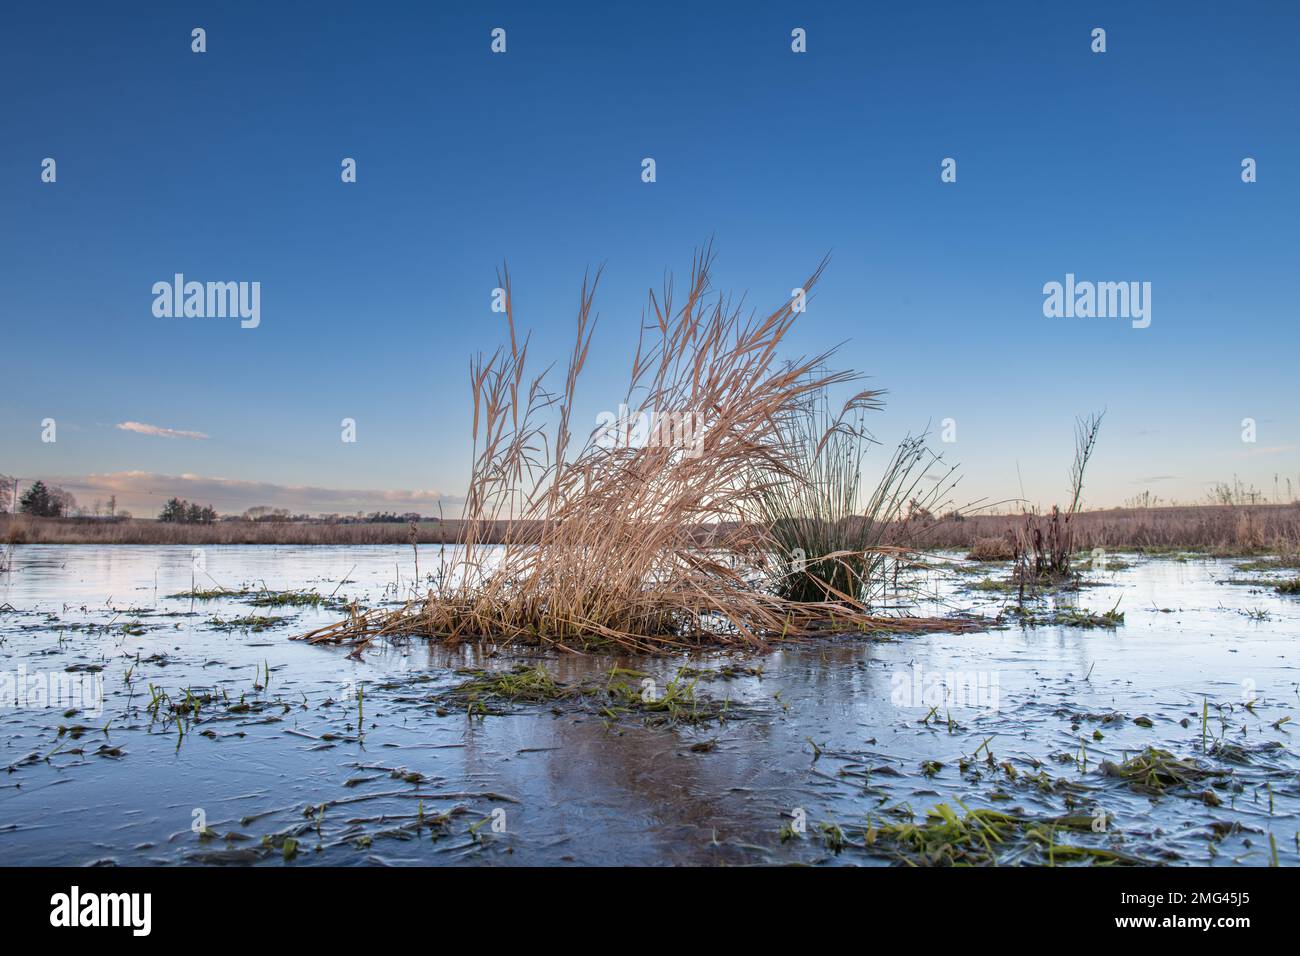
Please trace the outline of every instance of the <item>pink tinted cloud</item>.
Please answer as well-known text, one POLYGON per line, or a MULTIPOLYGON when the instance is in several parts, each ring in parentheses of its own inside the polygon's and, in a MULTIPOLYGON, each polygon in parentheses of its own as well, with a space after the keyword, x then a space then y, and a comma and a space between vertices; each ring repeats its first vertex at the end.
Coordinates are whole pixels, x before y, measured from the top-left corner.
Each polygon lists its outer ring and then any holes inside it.
POLYGON ((116 429, 147 435, 174 439, 179 438, 194 440, 204 440, 210 438, 207 434, 197 431, 178 430, 139 422, 129 421, 116 424, 116 429))

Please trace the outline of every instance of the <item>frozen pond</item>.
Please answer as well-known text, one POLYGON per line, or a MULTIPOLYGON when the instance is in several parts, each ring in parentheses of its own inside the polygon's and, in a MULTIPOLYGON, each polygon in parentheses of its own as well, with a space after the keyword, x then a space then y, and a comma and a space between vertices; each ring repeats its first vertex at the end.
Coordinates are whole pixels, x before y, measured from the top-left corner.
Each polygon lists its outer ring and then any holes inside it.
MULTIPOLYGON (((1214 865, 1295 865, 1300 841, 1300 762, 1295 755, 1300 597, 1278 594, 1267 582, 1274 575, 1217 560, 1116 556, 1110 569, 1086 573, 1090 586, 1043 602, 1035 625, 1006 618, 986 631, 876 639, 842 636, 759 655, 713 654, 648 659, 430 646, 422 642, 367 649, 361 656, 289 639, 340 617, 341 598, 372 605, 395 599, 414 583, 410 547, 207 547, 198 563, 184 547, 22 546, 0 580, 0 822, 0 864, 403 864, 888 864, 901 858, 873 835, 945 804, 959 815, 985 807, 1038 820, 1085 819, 997 847, 999 861, 1079 862, 1051 845, 1095 847, 1122 861, 1214 865), (585 690, 557 702, 497 701, 475 711, 449 690, 470 678, 463 669, 506 670, 542 666, 558 685, 585 690), (655 695, 688 689, 695 719, 661 720, 605 707, 598 692, 619 679, 655 695), (1153 746, 1195 769, 1189 780, 1151 788, 1112 769, 1153 746), (1077 626, 1056 605, 1125 614, 1114 628, 1077 626), (321 606, 264 600, 267 594, 307 589, 321 596, 321 606), (204 601, 177 595, 195 588, 246 592, 204 601)), ((1016 596, 1001 589, 1006 564, 973 567, 951 555, 938 557, 927 584, 946 606, 995 618, 1016 596)), ((437 564, 437 547, 423 547, 421 569, 437 564)))

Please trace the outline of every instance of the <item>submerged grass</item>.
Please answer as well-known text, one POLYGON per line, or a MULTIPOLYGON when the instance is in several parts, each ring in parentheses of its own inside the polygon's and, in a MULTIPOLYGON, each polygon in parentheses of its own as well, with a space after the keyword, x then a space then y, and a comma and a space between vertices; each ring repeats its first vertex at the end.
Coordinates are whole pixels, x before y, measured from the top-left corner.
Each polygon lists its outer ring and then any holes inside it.
POLYGON ((1123 624, 1125 620, 1125 614, 1116 607, 1099 614, 1085 609, 1073 607, 1058 607, 1045 611, 1037 611, 1023 607, 1013 607, 1008 609, 1008 613, 1019 621, 1022 625, 1027 627, 1056 626, 1080 628, 1095 628, 1114 629, 1123 624))
POLYGON ((179 592, 167 595, 167 599, 184 600, 194 600, 205 601, 244 597, 251 593, 246 589, 234 590, 223 588, 200 589, 196 588, 189 591, 179 592))
POLYGON ((317 607, 336 610, 346 608, 349 602, 331 595, 325 596, 314 590, 294 590, 274 591, 264 587, 257 590, 247 587, 232 589, 221 587, 202 589, 196 588, 167 595, 168 599, 199 601, 210 601, 226 599, 240 600, 254 607, 269 608, 298 607, 317 607))
POLYGON ((1085 815, 1031 817, 1017 812, 981 808, 972 810, 956 799, 961 815, 945 802, 931 808, 922 822, 872 822, 858 827, 834 826, 835 840, 825 842, 835 852, 851 847, 913 867, 956 866, 988 866, 1006 863, 1036 863, 1046 865, 1149 865, 1149 861, 1108 848, 1064 842, 1072 834, 1092 833, 1093 817, 1085 815))
POLYGON ((337 609, 346 606, 346 602, 328 597, 313 590, 278 591, 263 590, 247 602, 253 607, 321 607, 337 609))
POLYGON ((226 619, 217 616, 206 622, 215 630, 224 631, 245 630, 253 632, 259 632, 285 624, 292 619, 292 615, 272 616, 247 615, 226 619))
POLYGON ((473 716, 500 716, 510 713, 508 706, 518 704, 539 705, 550 704, 555 712, 562 712, 561 705, 576 705, 578 709, 615 721, 633 718, 652 726, 700 725, 745 717, 746 710, 696 692, 699 675, 689 675, 684 667, 661 690, 646 673, 619 668, 612 669, 603 678, 580 683, 558 682, 545 666, 518 665, 507 671, 460 671, 468 679, 435 697, 441 714, 455 708, 473 716))
POLYGON ((1178 758, 1168 751, 1153 747, 1147 747, 1140 753, 1118 764, 1110 761, 1103 761, 1099 769, 1104 775, 1121 779, 1136 791, 1153 795, 1162 795, 1170 789, 1204 782, 1229 776, 1229 772, 1202 767, 1192 760, 1178 758))
POLYGON ((466 710, 482 712, 482 704, 503 702, 512 703, 521 702, 534 703, 553 702, 570 698, 575 695, 576 689, 557 684, 543 665, 531 666, 521 665, 509 671, 490 672, 483 670, 458 672, 472 676, 440 697, 441 701, 465 705, 466 710))

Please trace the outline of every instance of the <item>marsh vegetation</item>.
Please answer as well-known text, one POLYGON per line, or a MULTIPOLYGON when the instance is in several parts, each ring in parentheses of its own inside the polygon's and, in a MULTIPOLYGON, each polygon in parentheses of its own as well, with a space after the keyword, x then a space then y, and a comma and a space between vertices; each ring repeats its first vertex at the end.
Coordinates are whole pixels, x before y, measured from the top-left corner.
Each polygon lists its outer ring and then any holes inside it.
MULTIPOLYGON (((464 513, 429 537, 419 525, 347 526, 399 536, 337 547, 211 545, 196 566, 188 544, 224 525, 160 524, 178 545, 124 548, 31 543, 66 526, 49 519, 10 519, 0 583, 0 653, 7 671, 0 849, 42 863, 847 863, 933 865, 1295 864, 1300 858, 1300 763, 1289 741, 1298 694, 1289 663, 1299 616, 1296 507, 1222 504, 1205 511, 1084 512, 1082 487, 1102 416, 1080 420, 1065 506, 1001 516, 974 513, 951 502, 957 471, 915 434, 893 449, 878 448, 869 428, 884 395, 831 368, 832 352, 791 360, 779 353, 797 314, 791 303, 754 317, 711 290, 709 250, 697 257, 680 300, 671 282, 651 298, 621 405, 705 416, 692 442, 607 443, 576 428, 576 397, 593 331, 597 275, 583 283, 573 348, 558 386, 533 368, 531 340, 516 327, 508 273, 502 273, 509 344, 471 363, 472 467, 464 513), (102 800, 104 792, 130 793, 131 813, 102 800), (1229 549, 1236 562, 1171 548, 1229 549)), ((147 533, 115 521, 106 533, 147 533)))
MULTIPOLYGON (((439 566, 434 587, 399 610, 359 614, 308 635, 308 641, 363 645, 379 637, 416 635, 443 642, 490 640, 587 649, 612 643, 642 652, 723 643, 762 649, 768 641, 833 632, 963 630, 964 621, 882 612, 876 609, 890 562, 904 560, 902 549, 885 541, 930 458, 918 440, 904 442, 864 510, 860 499, 861 455, 866 437, 860 418, 877 405, 878 393, 860 390, 830 417, 828 391, 854 383, 854 374, 827 370, 832 352, 793 360, 781 358, 781 347, 798 314, 793 300, 762 316, 749 316, 711 288, 712 251, 697 255, 680 301, 670 279, 660 294, 651 293, 621 407, 699 415, 704 429, 692 442, 609 443, 574 430, 574 406, 594 329, 593 306, 600 274, 583 281, 572 350, 560 386, 551 392, 546 373, 531 373, 530 339, 516 328, 508 271, 501 275, 510 345, 471 363, 473 461, 458 547, 439 566), (502 548, 488 552, 484 530, 508 527, 502 548)), ((800 288, 810 293, 823 270, 819 267, 800 288)))

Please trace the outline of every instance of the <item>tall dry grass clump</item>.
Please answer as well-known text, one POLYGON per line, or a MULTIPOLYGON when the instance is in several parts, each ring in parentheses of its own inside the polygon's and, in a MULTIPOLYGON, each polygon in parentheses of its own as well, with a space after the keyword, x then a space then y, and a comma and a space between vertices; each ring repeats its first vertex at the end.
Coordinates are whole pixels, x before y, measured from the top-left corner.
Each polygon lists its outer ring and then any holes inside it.
MULTIPOLYGON (((427 595, 396 611, 358 615, 306 636, 313 641, 367 642, 382 635, 418 635, 445 641, 479 639, 551 644, 572 649, 612 642, 642 651, 712 642, 760 645, 772 637, 806 635, 830 626, 863 630, 960 627, 946 622, 876 617, 857 601, 796 601, 766 588, 736 556, 776 550, 766 530, 752 520, 775 485, 807 480, 778 427, 810 394, 851 379, 848 373, 825 372, 828 353, 788 363, 777 352, 797 316, 789 302, 763 317, 742 314, 742 308, 710 290, 711 249, 697 255, 680 301, 670 278, 660 296, 651 292, 622 405, 645 412, 651 427, 635 437, 620 424, 580 434, 574 424, 576 394, 595 326, 593 303, 599 276, 584 280, 578 306, 576 338, 560 388, 553 392, 529 368, 530 340, 517 332, 508 273, 502 275, 510 345, 470 363, 474 445, 462 536, 427 595), (514 529, 501 547, 485 548, 483 530, 502 523, 514 529)), ((820 266, 802 287, 810 292, 822 272, 820 266)))

